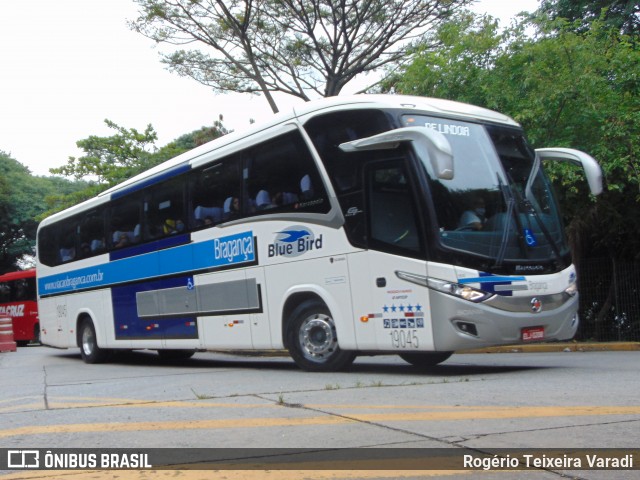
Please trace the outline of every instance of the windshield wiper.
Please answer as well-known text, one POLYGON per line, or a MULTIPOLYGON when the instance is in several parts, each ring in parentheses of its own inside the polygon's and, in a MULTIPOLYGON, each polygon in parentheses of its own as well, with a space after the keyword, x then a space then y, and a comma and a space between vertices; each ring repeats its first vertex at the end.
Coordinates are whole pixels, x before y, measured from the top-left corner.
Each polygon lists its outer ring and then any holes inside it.
POLYGON ((514 215, 515 204, 516 202, 512 192, 508 186, 504 184, 498 173, 497 175, 497 179, 500 190, 507 205, 507 210, 503 230, 501 242, 494 267, 498 268, 502 267, 502 264, 506 255, 507 246, 511 227, 511 223, 514 215))
POLYGON ((529 213, 537 222, 543 234, 557 258, 561 268, 565 267, 559 248, 555 240, 540 217, 539 212, 539 205, 533 193, 533 184, 539 173, 541 162, 540 157, 536 151, 533 164, 525 188, 525 198, 522 200, 529 213))
POLYGON ((533 204, 528 199, 523 199, 523 202, 528 211, 527 213, 533 217, 536 221, 539 226, 541 231, 549 244, 558 261, 560 268, 564 269, 566 266, 563 260, 558 246, 556 242, 544 223, 540 217, 533 204))

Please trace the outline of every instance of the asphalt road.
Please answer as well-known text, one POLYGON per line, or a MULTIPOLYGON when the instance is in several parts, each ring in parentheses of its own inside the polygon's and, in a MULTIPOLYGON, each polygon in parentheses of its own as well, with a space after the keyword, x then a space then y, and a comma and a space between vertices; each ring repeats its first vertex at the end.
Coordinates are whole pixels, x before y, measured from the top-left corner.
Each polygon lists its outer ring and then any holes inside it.
MULTIPOLYGON (((199 353, 188 361, 163 361, 153 352, 141 351, 118 356, 110 364, 90 365, 82 363, 78 350, 58 350, 30 345, 15 352, 0 353, 0 448, 20 449, 39 448, 227 448, 242 452, 257 448, 376 448, 377 455, 391 448, 468 449, 475 452, 488 452, 495 448, 549 449, 618 448, 634 455, 636 470, 592 470, 546 467, 533 471, 462 472, 454 470, 417 471, 400 465, 395 470, 378 470, 372 462, 365 471, 333 470, 329 467, 301 474, 289 471, 222 471, 215 477, 211 471, 161 470, 149 477, 137 471, 95 472, 91 478, 281 478, 403 478, 440 476, 450 478, 562 478, 640 478, 640 351, 456 354, 440 366, 421 372, 395 356, 359 357, 349 371, 337 373, 309 373, 299 370, 288 357, 230 355, 219 353, 199 353)), ((4 472, 6 478, 62 478, 62 472, 4 472)), ((65 472, 64 479, 75 479, 81 472, 65 472)))

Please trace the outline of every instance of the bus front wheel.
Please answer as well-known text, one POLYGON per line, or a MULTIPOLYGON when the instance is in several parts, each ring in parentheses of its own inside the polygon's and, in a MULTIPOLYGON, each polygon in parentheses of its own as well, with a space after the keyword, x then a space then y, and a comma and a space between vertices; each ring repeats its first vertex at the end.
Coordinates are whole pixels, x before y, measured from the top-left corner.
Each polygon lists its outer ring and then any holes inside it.
POLYGON ((103 349, 98 346, 96 333, 94 325, 90 319, 85 319, 81 324, 79 334, 80 345, 82 359, 86 363, 91 364, 104 362, 108 357, 108 350, 103 349))
POLYGON ((402 359, 414 366, 420 368, 428 368, 439 364, 447 360, 455 352, 423 352, 419 353, 412 353, 398 354, 402 359))
POLYGON ((308 371, 336 371, 344 369, 352 363, 355 358, 355 353, 341 350, 339 346, 334 321, 329 310, 322 302, 315 300, 308 300, 299 305, 292 313, 289 320, 289 327, 287 331, 287 345, 291 356, 299 367, 308 371))

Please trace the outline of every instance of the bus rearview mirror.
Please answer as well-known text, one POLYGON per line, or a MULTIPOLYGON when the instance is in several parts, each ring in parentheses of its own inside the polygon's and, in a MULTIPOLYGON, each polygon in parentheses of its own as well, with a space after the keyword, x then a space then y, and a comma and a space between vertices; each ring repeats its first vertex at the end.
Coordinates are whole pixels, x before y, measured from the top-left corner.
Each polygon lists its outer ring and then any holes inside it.
POLYGON ((454 174, 453 165, 453 153, 450 143, 443 134, 429 128, 421 127, 406 127, 385 132, 369 137, 340 144, 339 148, 345 152, 352 152, 372 150, 395 149, 403 142, 414 142, 418 152, 427 152, 428 159, 422 161, 429 161, 433 170, 439 179, 451 180, 454 174))
POLYGON ((566 161, 581 166, 585 173, 590 190, 593 195, 599 195, 603 189, 603 177, 601 168, 595 159, 589 155, 581 151, 568 148, 561 148, 544 148, 536 149, 537 154, 539 155, 541 160, 566 161))

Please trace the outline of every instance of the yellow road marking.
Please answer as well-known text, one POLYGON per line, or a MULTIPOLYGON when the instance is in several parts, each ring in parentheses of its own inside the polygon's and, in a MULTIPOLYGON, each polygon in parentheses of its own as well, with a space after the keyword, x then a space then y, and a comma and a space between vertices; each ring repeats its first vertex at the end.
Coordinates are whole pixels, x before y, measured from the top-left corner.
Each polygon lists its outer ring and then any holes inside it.
POLYGON ((86 402, 71 400, 63 401, 59 398, 49 399, 49 408, 62 409, 84 407, 108 407, 131 408, 138 408, 142 407, 151 408, 239 408, 269 408, 276 407, 276 405, 267 403, 259 404, 235 404, 219 402, 193 401, 160 401, 138 400, 126 400, 114 401, 111 403, 107 403, 98 398, 93 401, 84 401, 86 402))
POLYGON ((351 423, 357 422, 338 417, 325 416, 327 417, 287 418, 276 418, 228 419, 155 422, 105 423, 81 424, 51 425, 32 426, 0 431, 0 439, 19 435, 56 434, 61 433, 74 433, 98 431, 102 433, 111 432, 136 431, 185 430, 208 429, 241 428, 324 425, 351 423))
MULTIPOLYGON (((371 413, 351 413, 348 418, 332 415, 314 416, 310 417, 205 419, 191 420, 117 423, 96 423, 29 426, 0 430, 0 439, 21 435, 56 434, 65 433, 143 431, 229 429, 294 426, 335 425, 354 423, 359 421, 372 422, 382 422, 464 420, 473 419, 479 420, 517 418, 571 417, 617 415, 640 415, 640 406, 570 406, 520 407, 499 406, 479 409, 474 407, 459 407, 444 411, 441 406, 434 406, 432 411, 371 413)), ((395 408, 399 410, 404 408, 400 405, 395 408)), ((335 409, 345 406, 336 405, 335 409)))

